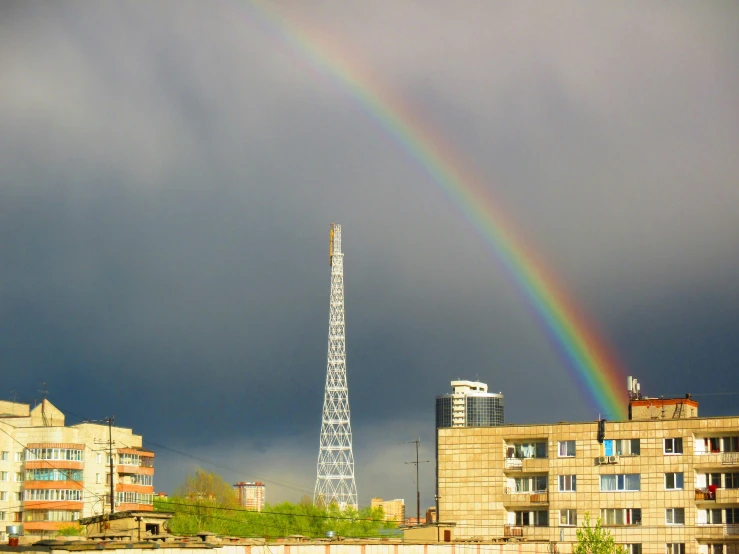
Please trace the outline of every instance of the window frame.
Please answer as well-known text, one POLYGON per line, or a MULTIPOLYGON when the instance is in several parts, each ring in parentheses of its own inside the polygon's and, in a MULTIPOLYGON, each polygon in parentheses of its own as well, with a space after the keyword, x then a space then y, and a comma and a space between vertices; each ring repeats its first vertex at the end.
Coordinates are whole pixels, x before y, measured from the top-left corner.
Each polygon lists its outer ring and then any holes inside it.
POLYGON ((564 440, 562 441, 558 441, 558 457, 563 458, 572 458, 576 457, 576 440, 564 440), (571 449, 572 453, 570 455, 570 446, 572 447, 571 449), (563 446, 564 448, 564 454, 563 451, 563 446))
POLYGON ((665 508, 665 524, 672 526, 685 526, 685 508, 678 507, 676 508, 665 508), (676 514, 682 514, 681 519, 683 521, 676 521, 676 514), (672 519, 672 521, 669 520, 672 519))
POLYGON ((663 438, 663 453, 666 455, 682 455, 684 451, 683 437, 671 437, 669 438, 663 438), (670 444, 671 451, 668 451, 668 444, 670 444), (677 450, 679 446, 679 452, 677 450))
POLYGON ((558 475, 558 492, 576 492, 577 490, 576 484, 577 486, 576 474, 569 474, 565 475, 558 475), (569 485, 570 488, 565 488, 569 485))
POLYGON ((668 472, 664 474, 664 486, 666 491, 673 491, 684 490, 684 472, 668 472), (668 481, 670 478, 670 475, 673 481, 672 486, 669 486, 668 481), (679 480, 679 486, 677 485, 679 480))
POLYGON ((559 512, 560 515, 559 520, 559 525, 562 527, 577 527, 577 509, 560 509, 559 512))

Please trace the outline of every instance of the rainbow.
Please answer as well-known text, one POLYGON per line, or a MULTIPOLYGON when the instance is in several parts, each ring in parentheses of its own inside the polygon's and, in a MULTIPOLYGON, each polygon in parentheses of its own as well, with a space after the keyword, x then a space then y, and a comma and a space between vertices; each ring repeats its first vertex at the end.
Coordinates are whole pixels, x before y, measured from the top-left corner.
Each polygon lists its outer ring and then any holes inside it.
POLYGON ((557 280, 515 230, 466 163, 437 133, 418 118, 363 68, 358 61, 347 56, 345 47, 332 44, 306 27, 290 20, 270 3, 252 0, 245 4, 256 22, 264 25, 320 72, 336 84, 417 164, 462 213, 481 236, 512 277, 545 327, 567 364, 572 376, 591 407, 610 419, 626 420, 625 373, 596 331, 595 327, 580 311, 557 280))

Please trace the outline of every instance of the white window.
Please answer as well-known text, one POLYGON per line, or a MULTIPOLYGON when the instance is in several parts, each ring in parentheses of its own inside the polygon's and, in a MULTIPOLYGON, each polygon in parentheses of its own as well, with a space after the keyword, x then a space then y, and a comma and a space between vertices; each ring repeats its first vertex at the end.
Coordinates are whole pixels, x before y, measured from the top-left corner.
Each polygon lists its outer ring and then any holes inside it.
POLYGON ((9 475, 7 471, 0 471, 0 481, 9 481, 9 475))
POLYGON ((7 501, 7 495, 8 495, 7 491, 0 491, 0 501, 7 501))
POLYGON ((604 441, 604 454, 607 456, 633 456, 640 455, 640 439, 609 439, 604 441))
POLYGON ((13 495, 15 496, 15 501, 18 502, 23 500, 23 493, 21 492, 17 492, 13 495))
POLYGON ((664 441, 664 454, 682 454, 683 452, 682 438, 665 438, 664 441))
POLYGON ((101 453, 97 453, 96 458, 97 463, 100 464, 102 463, 102 455, 101 453))
POLYGON ((577 514, 576 510, 572 509, 567 509, 563 510, 560 510, 560 526, 577 526, 577 514))
POLYGON ((665 473, 665 490, 682 490, 684 487, 684 482, 683 473, 665 473))
POLYGON ((576 448, 575 447, 575 440, 569 440, 567 441, 559 441, 559 457, 575 457, 576 448))
POLYGON ((559 475, 559 492, 572 492, 576 491, 576 475, 559 475))
POLYGON ((100 484, 101 482, 101 475, 100 473, 96 473, 96 477, 95 480, 96 484, 100 484))
POLYGON ((685 543, 667 543, 666 546, 666 554, 685 554, 685 543))
POLYGON ((666 511, 666 524, 679 525, 684 525, 685 521, 684 514, 684 508, 667 508, 666 511))
POLYGON ((7 451, 2 451, 0 454, 0 461, 8 461, 9 459, 9 452, 7 451))
POLYGON ((722 513, 722 509, 706 509, 706 523, 711 524, 723 524, 722 513))
POLYGON ((641 525, 641 508, 610 508, 608 509, 601 509, 601 520, 604 525, 641 525))
POLYGON ((640 491, 640 474, 612 474, 610 475, 601 475, 601 492, 622 491, 640 491))
POLYGON ((24 460, 24 454, 21 450, 21 452, 15 452, 14 455, 14 461, 17 462, 23 462, 24 460))
MULTIPOLYGON (((510 492, 547 492, 547 476, 534 476, 530 477, 515 478, 513 481, 513 487, 510 492)), ((142 482, 134 484, 147 484, 151 485, 151 483, 142 482)))

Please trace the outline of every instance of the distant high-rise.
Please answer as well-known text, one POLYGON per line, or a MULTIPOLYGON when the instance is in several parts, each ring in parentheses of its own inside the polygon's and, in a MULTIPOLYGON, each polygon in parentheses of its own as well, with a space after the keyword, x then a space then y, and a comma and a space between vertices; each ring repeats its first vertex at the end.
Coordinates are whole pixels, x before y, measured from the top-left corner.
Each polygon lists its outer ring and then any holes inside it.
POLYGON ((343 255, 341 245, 341 225, 332 223, 330 233, 330 244, 329 255, 331 271, 330 307, 327 370, 317 471, 317 477, 314 494, 314 503, 336 504, 342 509, 349 507, 358 508, 356 484, 354 477, 354 465, 346 367, 343 265, 343 255))
POLYGON ((235 487, 239 505, 247 510, 260 512, 263 510, 265 501, 265 485, 261 482, 240 482, 233 486, 235 487))
POLYGON ((380 507, 383 509, 384 515, 384 520, 387 521, 395 522, 399 525, 402 525, 405 521, 405 505, 403 499, 385 500, 381 498, 371 498, 371 508, 374 509, 380 507))
POLYGON ((442 395, 436 397, 436 428, 463 427, 487 427, 504 425, 504 401, 502 393, 489 393, 487 383, 460 380, 451 382, 453 393, 442 395))

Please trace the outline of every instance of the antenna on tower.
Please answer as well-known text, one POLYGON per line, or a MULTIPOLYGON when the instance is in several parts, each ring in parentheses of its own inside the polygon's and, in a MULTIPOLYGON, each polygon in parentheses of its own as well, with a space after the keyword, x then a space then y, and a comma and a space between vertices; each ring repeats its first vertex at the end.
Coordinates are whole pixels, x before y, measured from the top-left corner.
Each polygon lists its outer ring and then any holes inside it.
POLYGON ((327 369, 317 470, 317 477, 314 495, 314 503, 326 505, 337 504, 342 510, 350 506, 356 509, 358 505, 356 485, 354 477, 354 464, 347 381, 346 376, 346 353, 343 270, 343 255, 341 245, 341 225, 332 222, 330 230, 330 241, 329 248, 331 276, 327 369))

